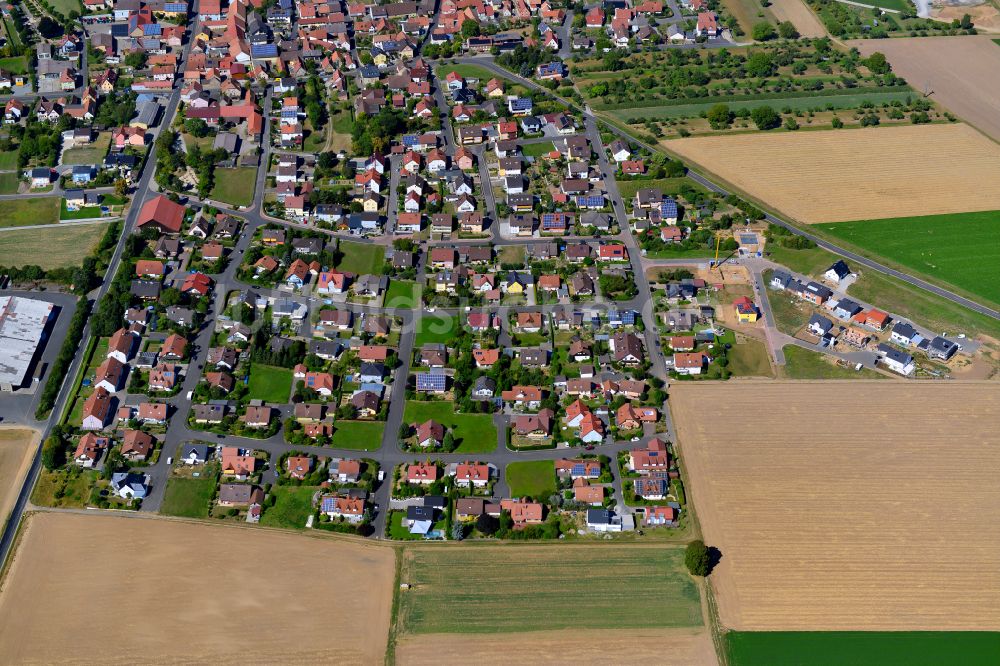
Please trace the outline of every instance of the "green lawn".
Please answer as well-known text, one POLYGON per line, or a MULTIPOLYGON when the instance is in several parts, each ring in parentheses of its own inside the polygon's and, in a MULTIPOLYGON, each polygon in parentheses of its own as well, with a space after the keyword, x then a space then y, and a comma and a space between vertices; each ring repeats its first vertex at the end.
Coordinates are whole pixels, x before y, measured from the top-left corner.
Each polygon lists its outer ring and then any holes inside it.
POLYGON ((342 271, 357 274, 380 274, 384 260, 384 247, 370 243, 359 243, 347 241, 342 241, 339 245, 339 249, 343 256, 337 268, 342 271))
MULTIPOLYGON (((0 152, 0 170, 17 170, 18 160, 18 150, 12 150, 10 151, 0 152)), ((0 61, 0 69, 2 69, 2 61, 0 61)))
POLYGON ((214 171, 215 183, 210 195, 211 199, 238 206, 249 206, 253 201, 256 176, 257 170, 253 168, 242 167, 238 168, 219 168, 214 171))
POLYGON ((554 150, 554 144, 550 141, 545 142, 528 144, 522 146, 522 151, 525 156, 530 157, 538 157, 546 155, 554 150))
MULTIPOLYGON (((28 64, 25 56, 18 56, 14 57, 0 58, 0 69, 16 74, 26 74, 28 71, 28 64)), ((16 39, 16 33, 14 33, 16 39)))
POLYGON ((318 488, 310 486, 276 486, 271 487, 270 494, 274 496, 274 505, 270 507, 270 497, 261 517, 260 524, 267 526, 301 529, 305 527, 308 517, 314 513, 312 498, 318 488))
POLYGON ((62 164, 67 165, 89 165, 102 163, 104 158, 108 151, 111 140, 111 132, 103 132, 98 135, 97 139, 85 147, 72 148, 64 152, 62 159, 62 164))
POLYGON ((944 664, 960 664, 964 666, 996 665, 1000 651, 1000 633, 992 632, 751 632, 733 631, 725 634, 725 646, 730 666, 870 666, 936 666, 944 664))
POLYGON ((478 79, 481 85, 485 85, 491 78, 501 78, 496 76, 488 70, 477 65, 467 64, 446 64, 438 65, 435 69, 435 73, 442 85, 447 85, 444 82, 445 78, 450 72, 454 71, 465 78, 473 78, 478 79))
POLYGON ((544 501, 556 491, 556 478, 554 464, 552 460, 542 460, 540 461, 524 461, 511 463, 506 466, 506 480, 512 497, 530 497, 536 500, 544 501))
POLYGON ((456 414, 452 403, 440 401, 427 402, 417 401, 406 401, 404 413, 404 423, 421 423, 429 419, 433 419, 451 429, 454 438, 458 444, 455 453, 481 453, 493 451, 497 448, 498 435, 491 416, 483 414, 456 414))
POLYGON ((808 249, 792 249, 781 246, 778 242, 766 244, 766 252, 771 260, 786 267, 795 272, 814 277, 826 271, 839 257, 819 247, 808 249))
POLYGON ((456 331, 460 328, 459 317, 448 315, 423 312, 418 322, 414 345, 418 348, 427 343, 446 343, 454 337, 456 331))
POLYGON ((868 254, 883 257, 940 281, 949 283, 995 304, 1000 303, 1000 211, 983 212, 858 221, 816 225, 818 229, 859 248, 868 254))
MULTIPOLYGON (((405 511, 394 511, 390 513, 388 524, 388 530, 390 538, 397 540, 401 540, 418 541, 423 540, 423 536, 416 534, 411 534, 406 526, 403 525, 406 513, 405 511)), ((432 530, 438 530, 445 531, 447 523, 445 518, 442 518, 432 526, 432 530)))
POLYGON ((387 308, 416 309, 421 301, 421 289, 419 285, 413 281, 397 280, 393 279, 390 282, 383 305, 387 308))
POLYGON ((63 470, 50 471, 42 469, 30 497, 32 503, 39 506, 70 508, 83 508, 89 503, 91 490, 98 478, 98 472, 94 470, 84 470, 71 466, 63 470))
POLYGON ((649 179, 631 180, 621 179, 617 181, 618 187, 623 200, 627 202, 634 199, 636 193, 639 189, 654 188, 661 190, 665 195, 676 196, 683 186, 687 186, 699 192, 707 192, 702 186, 685 177, 677 178, 649 179))
POLYGON ((168 480, 163 502, 160 509, 161 514, 194 518, 205 518, 209 517, 210 503, 216 491, 219 474, 218 465, 205 466, 199 478, 172 477, 168 480))
POLYGON ((84 10, 80 0, 49 0, 49 4, 57 11, 65 17, 68 17, 71 11, 76 11, 81 14, 84 10))
POLYGON ((773 376, 768 357, 767 349, 764 344, 758 340, 748 339, 732 346, 726 354, 729 361, 728 369, 735 376, 773 376))
POLYGON ((18 189, 20 180, 17 172, 4 172, 0 174, 0 194, 15 194, 18 189))
POLYGON ((73 211, 67 210, 66 199, 61 200, 60 220, 77 220, 99 218, 102 216, 100 206, 84 206, 73 211))
POLYGON ((287 403, 289 399, 293 377, 292 370, 263 364, 254 364, 250 370, 249 391, 250 399, 260 399, 270 403, 287 403))
POLYGON ((332 436, 332 446, 336 448, 373 451, 377 450, 381 447, 384 427, 384 423, 379 421, 368 422, 364 421, 356 421, 336 420, 335 425, 335 430, 332 436))
POLYGON ((823 354, 792 345, 783 346, 786 362, 784 369, 785 376, 789 379, 885 379, 885 376, 864 367, 861 371, 855 371, 853 367, 846 367, 837 365, 827 360, 827 357, 823 354))
POLYGON ((3 202, 4 213, 0 217, 0 227, 14 227, 53 224, 58 222, 60 211, 60 197, 36 197, 7 200, 3 202))
MULTIPOLYGON (((412 588, 401 594, 396 622, 400 633, 497 633, 570 629, 577 630, 620 628, 697 627, 703 626, 698 588, 683 567, 683 548, 628 546, 564 546, 555 548, 510 545, 499 547, 410 548, 403 554, 402 577, 412 588)), ((617 663, 610 654, 607 663, 617 663)))

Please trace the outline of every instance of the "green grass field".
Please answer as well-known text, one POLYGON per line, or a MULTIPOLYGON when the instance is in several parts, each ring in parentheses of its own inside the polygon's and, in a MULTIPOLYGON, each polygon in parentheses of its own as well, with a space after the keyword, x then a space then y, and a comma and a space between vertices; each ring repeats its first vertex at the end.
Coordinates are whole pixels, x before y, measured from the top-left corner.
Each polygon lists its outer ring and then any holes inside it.
POLYGON ((80 0, 49 0, 49 4, 57 11, 61 13, 64 17, 68 17, 71 11, 83 12, 83 7, 80 0))
POLYGON ((441 401, 428 402, 416 401, 406 401, 404 413, 404 423, 421 423, 431 418, 452 430, 453 437, 459 443, 455 453, 481 453, 493 451, 497 446, 497 432, 490 415, 478 414, 455 414, 453 403, 441 401))
MULTIPOLYGON (((405 551, 401 579, 413 587, 401 594, 396 625, 404 633, 487 633, 570 629, 579 630, 617 628, 692 627, 703 626, 698 588, 683 568, 683 549, 666 547, 615 546, 559 547, 502 546, 496 547, 416 548, 405 551)), ((607 663, 616 663, 613 655, 608 655, 607 663)))
POLYGON ((4 172, 0 174, 0 194, 16 194, 20 183, 19 176, 17 172, 4 172))
MULTIPOLYGON (((16 74, 24 74, 28 72, 28 63, 25 56, 16 56, 14 57, 0 58, 0 69, 16 74)), ((15 39, 17 33, 14 31, 15 39)))
POLYGON ((523 461, 507 464, 505 476, 512 497, 530 497, 536 500, 544 501, 556 491, 556 480, 554 464, 552 460, 543 460, 539 461, 523 461))
POLYGON ((359 243, 347 241, 341 241, 339 247, 343 257, 337 268, 342 271, 357 274, 380 274, 384 261, 384 247, 368 243, 359 243))
POLYGON ((332 436, 332 447, 345 449, 375 451, 381 447, 384 427, 384 423, 379 421, 372 422, 337 420, 335 424, 335 430, 332 436))
POLYGON ((554 144, 550 141, 545 142, 528 144, 522 146, 522 153, 527 157, 539 157, 548 154, 554 150, 554 144))
POLYGON ((677 195, 682 186, 688 186, 699 192, 707 192, 702 186, 685 177, 677 178, 649 179, 630 180, 622 179, 617 181, 620 193, 624 201, 628 202, 634 199, 636 193, 639 189, 652 188, 661 190, 664 194, 672 196, 677 195))
POLYGON ((961 664, 965 666, 996 664, 1000 653, 1000 633, 994 632, 729 632, 724 637, 729 666, 915 666, 936 666, 944 664, 961 664))
POLYGON ((207 465, 204 470, 200 470, 202 475, 198 478, 172 477, 168 480, 163 502, 160 509, 160 513, 167 515, 195 518, 207 518, 209 514, 209 504, 215 492, 219 475, 218 465, 212 464, 210 470, 207 465))
POLYGON ((111 140, 111 132, 101 132, 95 141, 85 147, 73 148, 65 151, 62 158, 62 164, 67 165, 85 165, 98 164, 102 163, 104 158, 108 151, 111 140))
POLYGON ((863 4, 873 5, 874 6, 892 10, 903 11, 912 10, 915 5, 907 0, 865 0, 863 4))
POLYGON ((776 243, 767 243, 765 251, 771 260, 788 268, 793 271, 809 276, 816 276, 827 270, 839 257, 819 247, 808 249, 792 249, 784 247, 776 243))
POLYGON ((70 508, 84 508, 89 502, 91 489, 98 478, 98 472, 93 470, 73 469, 71 465, 68 469, 50 471, 42 469, 30 497, 32 503, 39 506, 70 508))
POLYGON ((447 342, 452 339, 460 326, 459 317, 425 312, 419 319, 414 345, 418 348, 427 343, 438 343, 447 342))
POLYGON ((57 223, 59 219, 61 198, 56 197, 37 197, 7 200, 3 202, 4 213, 0 218, 0 227, 17 227, 52 224, 57 223))
POLYGON ((275 505, 265 507, 259 524, 266 526, 300 529, 305 528, 308 517, 313 514, 312 497, 318 488, 310 486, 273 486, 270 492, 275 498, 275 505))
POLYGON ((106 223, 74 225, 54 225, 45 229, 10 230, 0 233, 0 265, 9 266, 19 266, 28 263, 36 264, 46 269, 80 265, 84 257, 90 254, 107 229, 106 223))
POLYGON ((215 171, 215 183, 210 195, 211 199, 238 206, 248 206, 253 202, 256 174, 256 169, 240 167, 242 168, 220 168, 215 171))
POLYGON ((391 280, 386 295, 383 305, 388 308, 416 309, 421 301, 421 289, 419 285, 412 281, 398 280, 391 280))
MULTIPOLYGON (((18 162, 18 150, 0 152, 0 170, 16 170, 18 162)), ((0 61, 0 69, 2 69, 2 61, 0 61)))
POLYGON ((477 65, 467 64, 440 64, 435 69, 435 74, 441 81, 442 85, 447 85, 444 82, 445 77, 452 71, 456 72, 464 78, 474 78, 479 80, 483 85, 495 76, 488 70, 477 65))
POLYGON ((940 281, 952 284, 970 293, 1000 304, 1000 211, 981 212, 873 220, 814 225, 819 229, 870 254, 883 257, 940 281))
POLYGON ((787 379, 885 379, 888 377, 864 367, 861 371, 855 371, 853 367, 846 367, 837 365, 827 360, 823 354, 792 345, 786 345, 783 349, 786 361, 784 372, 787 379))
POLYGON ((293 375, 290 369, 260 364, 254 364, 250 370, 249 394, 252 399, 259 399, 272 403, 284 403, 288 402, 292 384, 293 375))
POLYGON ((772 371, 768 358, 767 349, 763 343, 757 340, 747 339, 733 346, 726 354, 729 361, 728 369, 734 376, 772 376, 772 371))

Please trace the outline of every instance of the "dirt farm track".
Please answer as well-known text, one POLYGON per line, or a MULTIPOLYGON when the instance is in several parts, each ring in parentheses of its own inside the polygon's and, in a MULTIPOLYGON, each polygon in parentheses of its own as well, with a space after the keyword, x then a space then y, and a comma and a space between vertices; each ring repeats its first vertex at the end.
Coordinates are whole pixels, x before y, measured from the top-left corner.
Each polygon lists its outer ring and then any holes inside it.
POLYGON ((847 45, 858 48, 865 57, 878 50, 886 55, 896 74, 903 77, 917 91, 931 93, 931 98, 996 140, 1000 141, 1000 82, 1000 47, 988 36, 960 36, 874 40, 852 40, 847 45))
POLYGON ((985 183, 1000 182, 1000 146, 968 125, 962 124, 916 125, 804 132, 758 133, 742 135, 695 137, 665 141, 661 145, 802 223, 814 223, 993 210, 1000 210, 1000 188, 981 186, 985 183))
POLYGON ((1000 487, 995 478, 1000 465, 1000 385, 982 382, 763 382, 675 384, 670 393, 682 459, 706 542, 721 549, 722 561, 711 577, 723 625, 742 630, 1000 630, 1000 487))
POLYGON ((0 593, 0 664, 96 664, 128 659, 151 664, 211 663, 216 664, 328 664, 333 653, 341 664, 382 664, 387 640, 394 578, 394 554, 391 548, 293 533, 164 520, 98 515, 40 513, 30 516, 0 593))

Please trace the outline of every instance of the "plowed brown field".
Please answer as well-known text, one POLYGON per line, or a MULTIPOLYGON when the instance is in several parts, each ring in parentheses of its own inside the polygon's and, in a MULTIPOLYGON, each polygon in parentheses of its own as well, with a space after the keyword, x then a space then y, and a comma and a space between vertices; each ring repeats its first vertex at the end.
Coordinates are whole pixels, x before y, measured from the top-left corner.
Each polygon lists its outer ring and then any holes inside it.
POLYGON ((1000 187, 986 187, 982 184, 1000 182, 1000 147, 966 124, 881 127, 863 129, 699 137, 666 141, 662 145, 802 223, 814 223, 980 211, 1000 209, 1000 187))
POLYGON ((119 516, 40 513, 30 517, 0 593, 0 664, 91 664, 130 660, 150 664, 210 663, 215 664, 382 664, 388 635, 394 573, 394 554, 392 548, 272 531, 119 516))
MULTIPOLYGON (((1000 104, 1000 46, 986 36, 908 38, 885 40, 854 40, 847 43, 859 49, 865 57, 878 50, 886 55, 895 73, 905 78, 911 86, 922 93, 930 93, 932 99, 996 140, 1000 140, 1000 115, 996 112, 1000 104)), ((956 19, 971 8, 947 8, 956 12, 956 19)), ((991 5, 984 5, 981 9, 987 9, 995 14, 997 10, 991 5)))
POLYGON ((687 476, 706 542, 721 549, 722 561, 711 576, 723 625, 746 630, 1000 630, 1000 485, 995 480, 1000 464, 1000 386, 990 382, 881 383, 857 382, 762 382, 758 384, 675 384, 671 390, 671 406, 687 476))

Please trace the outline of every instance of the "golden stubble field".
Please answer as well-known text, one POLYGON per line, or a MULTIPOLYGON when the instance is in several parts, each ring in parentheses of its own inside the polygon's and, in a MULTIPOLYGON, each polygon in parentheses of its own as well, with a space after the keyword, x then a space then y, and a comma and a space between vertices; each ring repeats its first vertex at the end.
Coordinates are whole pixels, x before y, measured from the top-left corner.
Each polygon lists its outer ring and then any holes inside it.
MULTIPOLYGON (((932 99, 996 140, 1000 140, 1000 114, 996 113, 1000 105, 1000 47, 987 36, 956 36, 875 40, 851 40, 847 45, 858 48, 865 57, 878 50, 886 55, 895 73, 905 78, 912 87, 922 93, 930 93, 932 99)), ((967 8, 949 8, 958 12, 958 19, 967 8)), ((990 5, 986 5, 992 12, 997 10, 990 5)))
POLYGON ((612 663, 648 663, 663 666, 709 666, 718 663, 711 637, 706 628, 667 628, 659 629, 573 630, 486 634, 432 634, 409 636, 402 639, 396 647, 396 664, 416 666, 484 664, 517 666, 563 664, 603 666, 612 663))
POLYGON ((706 542, 721 549, 722 561, 711 577, 723 625, 741 630, 1000 630, 1000 485, 995 481, 1000 464, 1000 386, 993 383, 967 382, 930 383, 828 382, 674 384, 670 401, 688 481, 706 542))
POLYGON ((770 10, 778 21, 791 21, 802 37, 824 37, 827 33, 823 25, 803 0, 773 0, 770 6, 770 10))
POLYGON ((268 530, 100 515, 42 513, 31 515, 0 594, 0 663, 89 664, 121 660, 123 654, 138 662, 154 664, 205 663, 226 664, 267 663, 300 664, 330 663, 383 664, 389 628, 394 578, 394 551, 387 547, 268 530))
POLYGON ((1000 181, 1000 146, 965 124, 914 125, 806 132, 786 132, 685 138, 663 142, 663 146, 798 221, 816 223, 993 210, 1000 209, 1000 188, 982 185, 1000 181))
POLYGON ((24 477, 30 467, 33 454, 39 441, 39 433, 35 430, 18 427, 10 427, 0 426, 0 527, 5 523, 11 510, 16 502, 24 477))

